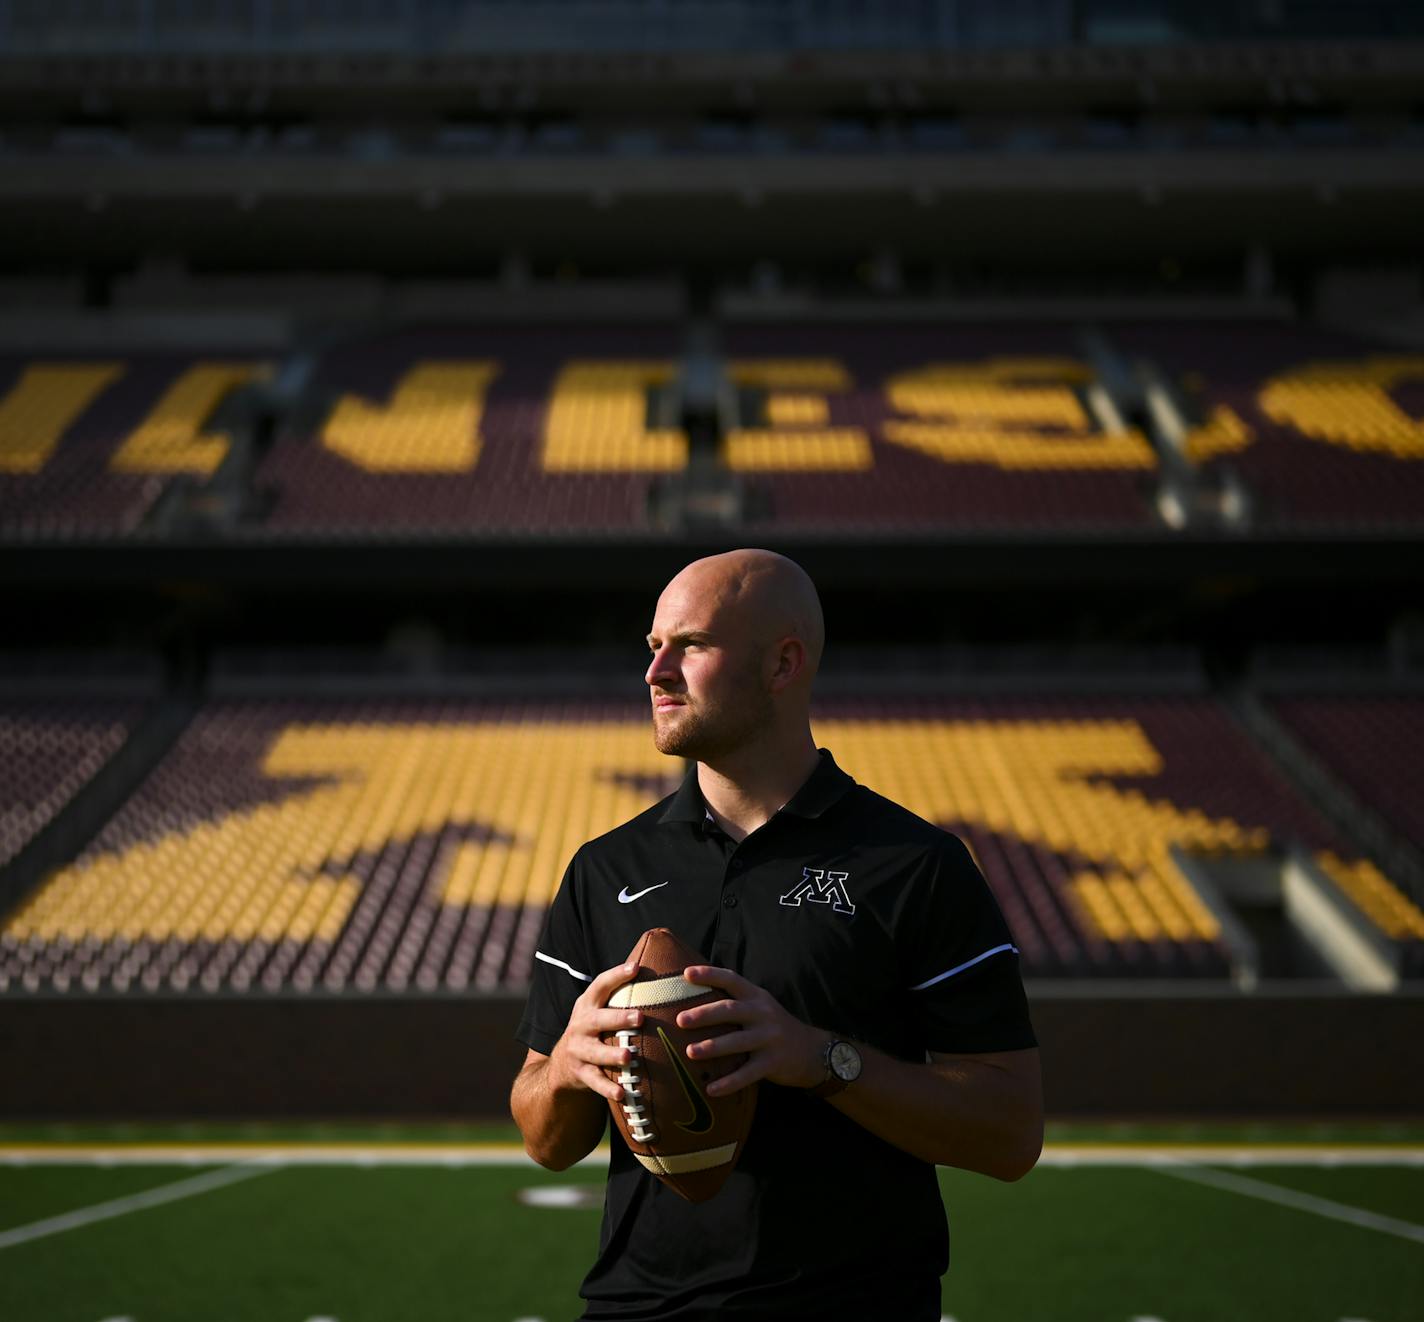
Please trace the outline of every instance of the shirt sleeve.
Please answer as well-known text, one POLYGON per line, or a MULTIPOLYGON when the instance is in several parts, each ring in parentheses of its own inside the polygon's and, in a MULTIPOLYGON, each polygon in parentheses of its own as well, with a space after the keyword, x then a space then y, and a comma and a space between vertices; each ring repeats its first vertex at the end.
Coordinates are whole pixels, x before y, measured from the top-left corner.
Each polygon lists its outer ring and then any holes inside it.
POLYGON ((591 966, 581 909, 578 881, 579 859, 577 852, 570 862, 548 910, 536 952, 524 1014, 515 1035, 521 1043, 542 1054, 549 1055, 566 1028, 574 1003, 597 973, 591 966))
POLYGON ((1014 1050, 1036 1046, 1021 976, 1017 946, 991 890, 962 841, 947 831, 920 881, 920 892, 912 901, 902 963, 907 973, 906 998, 927 1050, 972 1053, 1014 1050))

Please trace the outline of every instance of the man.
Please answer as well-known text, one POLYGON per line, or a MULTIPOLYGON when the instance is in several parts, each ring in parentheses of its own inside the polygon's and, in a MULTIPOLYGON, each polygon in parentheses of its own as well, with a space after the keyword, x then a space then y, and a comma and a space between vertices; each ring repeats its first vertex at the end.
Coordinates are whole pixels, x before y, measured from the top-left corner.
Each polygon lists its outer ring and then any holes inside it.
POLYGON ((519 1036, 529 1049, 510 1102, 530 1155, 557 1171, 584 1157, 602 1138, 621 1089, 605 1071, 630 1059, 601 1035, 637 1022, 638 1011, 608 1009, 609 994, 636 971, 620 962, 645 928, 666 925, 712 961, 686 970, 687 980, 723 991, 724 999, 680 1013, 680 1026, 738 1024, 736 1031, 688 1047, 692 1061, 745 1052, 746 1063, 707 1089, 710 1101, 760 1079, 756 1117, 737 1169, 709 1202, 690 1205, 643 1170, 614 1131, 600 1253, 582 1288, 588 1319, 803 1318, 937 1319, 949 1241, 933 1164, 951 1165, 1014 1181, 1034 1166, 1042 1144, 1042 1106, 1037 1053, 1011 938, 991 894, 960 840, 852 781, 810 736, 810 690, 824 644, 821 608, 812 581, 793 561, 764 550, 737 550, 691 563, 670 582, 656 605, 648 673, 655 747, 697 763, 677 793, 576 852, 550 911, 519 1036))

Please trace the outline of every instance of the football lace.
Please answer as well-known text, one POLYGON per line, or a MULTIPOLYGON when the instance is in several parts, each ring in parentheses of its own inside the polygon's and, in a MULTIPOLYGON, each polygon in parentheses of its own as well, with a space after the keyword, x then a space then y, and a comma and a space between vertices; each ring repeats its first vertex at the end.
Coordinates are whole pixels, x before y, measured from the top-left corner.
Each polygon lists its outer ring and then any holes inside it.
POLYGON ((638 1086, 641 1080, 638 1072, 639 1048, 635 1040, 638 1030, 617 1030, 616 1035, 620 1046, 628 1049, 633 1058, 622 1069, 617 1080, 623 1089, 625 1101, 621 1109, 627 1119, 631 1135, 639 1143, 652 1142, 656 1136, 646 1116, 642 1102, 643 1094, 638 1086), (630 1100, 636 1104, 629 1105, 630 1100))

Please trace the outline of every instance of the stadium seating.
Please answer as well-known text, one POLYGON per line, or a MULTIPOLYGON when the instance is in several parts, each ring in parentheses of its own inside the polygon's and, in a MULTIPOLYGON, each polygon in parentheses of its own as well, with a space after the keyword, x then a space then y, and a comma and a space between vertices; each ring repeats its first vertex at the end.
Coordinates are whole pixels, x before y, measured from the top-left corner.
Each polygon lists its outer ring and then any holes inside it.
POLYGON ((0 869, 9 864, 116 752, 134 726, 143 707, 137 702, 94 700, 47 700, 28 702, 11 699, 0 703, 0 869))
POLYGON ((770 487, 777 525, 788 529, 918 531, 937 528, 1112 529, 1153 526, 1154 450, 1139 431, 1110 434, 1085 410, 1080 394, 1093 375, 1079 357, 1070 325, 818 325, 743 325, 729 327, 724 340, 733 379, 768 389, 767 410, 776 430, 731 435, 726 443, 728 466, 750 472, 770 487), (776 373, 809 365, 820 368, 806 385, 776 373), (787 404, 781 393, 808 398, 817 404, 787 404))
POLYGON ((1424 745, 1424 698, 1393 695, 1312 694, 1271 697, 1269 706, 1304 745, 1324 761, 1332 773, 1351 787, 1360 800, 1370 805, 1413 847, 1424 850, 1424 766, 1419 751, 1424 745))
POLYGON ((685 465, 686 439, 646 428, 646 389, 669 380, 676 369, 681 335, 675 326, 629 328, 614 325, 584 330, 522 327, 394 333, 341 345, 322 356, 314 387, 324 404, 314 428, 286 429, 258 469, 256 482, 273 500, 263 531, 281 534, 531 532, 581 532, 630 528, 643 523, 647 474, 685 465))
MULTIPOLYGON (((1106 435, 1086 413, 1077 394, 1091 375, 1074 356, 1066 328, 813 327, 737 328, 728 334, 727 373, 734 384, 760 401, 761 418, 724 437, 722 463, 770 493, 771 523, 789 529, 912 531, 980 526, 1113 527, 1151 525, 1152 449, 1140 432, 1106 435)), ((409 332, 356 342, 328 352, 318 371, 319 387, 335 401, 315 432, 284 434, 257 474, 275 502, 264 527, 273 532, 627 530, 645 525, 649 478, 685 469, 690 451, 683 431, 651 422, 650 397, 676 376, 682 345, 678 327, 611 327, 584 332, 546 328, 409 332), (442 384, 421 399, 417 387, 434 373, 442 384)))
MULTIPOLYGON (((740 399, 740 423, 722 437, 718 461, 752 489, 747 531, 891 534, 983 530, 1160 530, 1155 507, 1159 460, 1146 434, 1098 407, 1093 373, 1076 348, 1072 325, 731 324, 724 333, 725 370, 740 399)), ((683 328, 668 325, 451 328, 360 334, 319 354, 309 397, 288 414, 256 471, 253 532, 286 535, 513 533, 599 534, 648 527, 650 483, 688 468, 689 440, 665 405, 681 364, 683 328)), ((1258 525, 1417 525, 1424 497, 1424 356, 1382 352, 1341 336, 1283 324, 1176 325, 1124 323, 1111 332, 1124 357, 1160 363, 1195 411, 1186 454, 1206 474, 1230 464, 1250 487, 1258 525)), ((273 367, 257 360, 118 353, 104 358, 0 359, 0 532, 30 536, 131 534, 141 529, 164 488, 178 476, 203 483, 229 453, 230 437, 212 420, 224 401, 273 367)))
POLYGON ((1191 458, 1209 470, 1229 462, 1254 490, 1257 523, 1264 526, 1416 526, 1424 516, 1424 356, 1381 349, 1344 335, 1284 323, 1247 323, 1181 326, 1125 324, 1112 328, 1115 342, 1127 356, 1155 360, 1196 400, 1199 427, 1186 441, 1191 458))
POLYGON ((266 369, 258 362, 164 354, 126 354, 104 358, 0 358, 0 532, 18 536, 79 537, 134 533, 168 484, 177 474, 207 476, 221 463, 230 442, 224 434, 207 430, 209 420, 225 397, 266 369))
MULTIPOLYGON (((562 702, 529 700, 212 700, 75 862, 59 869, 7 919, 0 940, 0 987, 386 990, 495 989, 526 981, 548 902, 574 850, 675 788, 682 766, 652 749, 643 704, 621 700, 562 702)), ((1225 977, 1231 963, 1216 919, 1173 853, 1248 855, 1300 840, 1357 900, 1360 910, 1394 938, 1419 945, 1413 908, 1368 861, 1355 857, 1210 697, 824 700, 818 710, 816 735, 854 776, 965 839, 1000 900, 1031 975, 1225 977)))

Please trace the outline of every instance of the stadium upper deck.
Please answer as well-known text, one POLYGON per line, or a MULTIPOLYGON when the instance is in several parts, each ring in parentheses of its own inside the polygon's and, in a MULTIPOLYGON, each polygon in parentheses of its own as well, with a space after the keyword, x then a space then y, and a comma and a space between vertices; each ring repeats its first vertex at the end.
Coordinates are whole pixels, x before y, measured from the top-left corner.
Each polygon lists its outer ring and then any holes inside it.
POLYGON ((216 432, 212 421, 227 395, 261 371, 259 364, 170 354, 120 352, 100 358, 58 355, 30 358, 0 356, 0 529, 26 537, 109 536, 134 533, 142 527, 166 485, 178 474, 210 475, 227 451, 228 439, 216 432))
POLYGON ((1190 461, 1210 471, 1227 463, 1238 469, 1254 494, 1258 522, 1269 525, 1416 524, 1424 507, 1424 355, 1374 348, 1341 334, 1295 326, 1224 324, 1179 328, 1139 325, 1117 327, 1116 337, 1135 354, 1158 362, 1197 404, 1197 422, 1184 441, 1190 461))
POLYGON ((1160 498, 1169 477, 1187 494, 1215 487, 1228 467, 1240 480, 1250 514, 1232 528, 1418 530, 1424 515, 1424 357, 1286 323, 1201 325, 1121 324, 1106 332, 1110 354, 1166 385, 1149 409, 1137 384, 1111 372, 1073 324, 730 324, 716 364, 715 418, 699 452, 686 424, 684 329, 673 324, 458 328, 358 333, 316 355, 302 396, 275 405, 259 392, 287 363, 281 356, 115 353, 12 356, 0 362, 0 534, 28 539, 131 536, 162 540, 176 524, 204 526, 211 537, 518 534, 557 539, 614 532, 671 533, 654 497, 670 477, 695 482, 720 471, 744 496, 726 526, 842 537, 985 531, 1172 532, 1160 498), (214 490, 238 497, 220 509, 214 490))
POLYGON ((677 427, 651 425, 649 396, 669 384, 677 371, 680 336, 674 325, 637 328, 611 326, 589 331, 516 328, 398 334, 357 342, 328 353, 318 368, 316 389, 332 406, 310 431, 284 430, 257 472, 256 483, 273 497, 265 529, 282 533, 399 531, 467 534, 484 530, 557 536, 645 526, 648 475, 685 468, 688 457, 687 437, 677 427))

